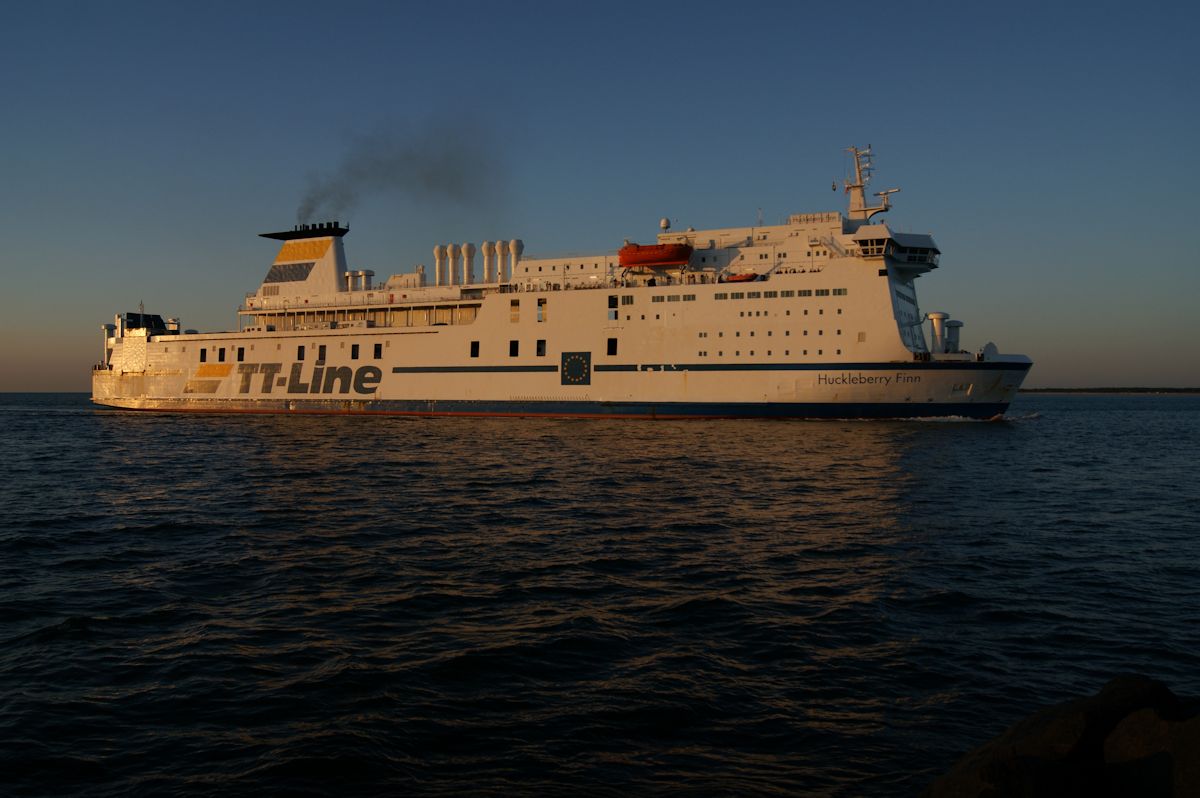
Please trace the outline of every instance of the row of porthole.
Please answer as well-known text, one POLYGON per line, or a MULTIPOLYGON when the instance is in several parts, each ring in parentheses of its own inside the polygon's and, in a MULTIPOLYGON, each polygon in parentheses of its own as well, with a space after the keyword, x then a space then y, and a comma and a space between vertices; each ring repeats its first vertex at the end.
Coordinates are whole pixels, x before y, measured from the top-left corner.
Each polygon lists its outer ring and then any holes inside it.
MULTIPOLYGON (((697 337, 704 338, 710 337, 708 332, 700 332, 697 337)), ((785 337, 790 337, 791 330, 784 330, 785 337)), ((839 336, 843 333, 839 327, 834 334, 839 336)), ((808 336, 810 332, 806 329, 802 331, 803 336, 808 336)), ((749 331, 748 337, 755 337, 755 331, 749 331)), ((817 336, 823 336, 823 329, 818 329, 817 336)), ((773 331, 767 330, 767 337, 772 337, 773 331)), ((735 337, 741 337, 741 331, 735 331, 735 337)), ((719 331, 717 337, 723 337, 723 331, 719 331)))
MULTIPOLYGON (((698 356, 703 357, 707 357, 711 354, 706 350, 699 350, 698 356)), ((809 356, 809 349, 801 350, 801 355, 805 356, 809 356)), ((816 356, 823 356, 823 349, 816 349, 816 356)), ((741 350, 735 350, 732 356, 741 356, 741 350)), ((723 350, 719 350, 716 354, 719 358, 724 356, 723 350)), ((748 349, 748 356, 754 356, 756 351, 748 349)), ((773 350, 767 350, 765 355, 769 357, 773 355, 773 350)), ((842 350, 836 348, 835 355, 842 355, 842 350)), ((790 356, 790 350, 784 350, 784 357, 790 356)))

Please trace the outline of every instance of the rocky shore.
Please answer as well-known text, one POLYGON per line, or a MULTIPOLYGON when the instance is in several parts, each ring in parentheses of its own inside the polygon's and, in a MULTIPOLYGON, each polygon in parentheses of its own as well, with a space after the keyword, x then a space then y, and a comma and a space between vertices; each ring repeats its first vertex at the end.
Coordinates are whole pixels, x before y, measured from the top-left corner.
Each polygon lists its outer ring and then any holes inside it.
POLYGON ((1133 796, 1144 798, 1175 796, 1200 796, 1200 703, 1175 696, 1163 683, 1141 676, 1118 676, 1094 696, 1073 700, 1042 710, 1021 721, 996 738, 964 755, 946 774, 938 778, 921 794, 926 798, 998 798, 1002 796, 1056 797, 1133 796))

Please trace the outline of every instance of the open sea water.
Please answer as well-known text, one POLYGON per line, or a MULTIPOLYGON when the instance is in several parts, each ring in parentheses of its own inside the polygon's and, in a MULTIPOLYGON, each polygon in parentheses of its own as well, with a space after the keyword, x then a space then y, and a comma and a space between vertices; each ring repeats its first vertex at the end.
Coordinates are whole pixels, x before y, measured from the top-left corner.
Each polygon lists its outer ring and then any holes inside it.
POLYGON ((0 793, 19 795, 369 794, 466 795, 913 795, 967 750, 1039 707, 1095 691, 1118 672, 1140 672, 1163 680, 1181 696, 1200 693, 1200 396, 1021 396, 1004 422, 881 422, 529 420, 167 415, 97 410, 84 395, 0 395, 0 793))

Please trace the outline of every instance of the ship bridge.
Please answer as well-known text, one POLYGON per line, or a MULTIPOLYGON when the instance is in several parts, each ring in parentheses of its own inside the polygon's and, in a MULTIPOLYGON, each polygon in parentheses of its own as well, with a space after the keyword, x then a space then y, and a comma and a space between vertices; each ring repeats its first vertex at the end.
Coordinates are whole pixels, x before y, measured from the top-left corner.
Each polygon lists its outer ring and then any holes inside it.
POLYGON ((898 271, 913 276, 929 272, 937 268, 940 251, 931 235, 893 232, 885 224, 861 226, 851 237, 864 259, 887 258, 890 264, 898 271))

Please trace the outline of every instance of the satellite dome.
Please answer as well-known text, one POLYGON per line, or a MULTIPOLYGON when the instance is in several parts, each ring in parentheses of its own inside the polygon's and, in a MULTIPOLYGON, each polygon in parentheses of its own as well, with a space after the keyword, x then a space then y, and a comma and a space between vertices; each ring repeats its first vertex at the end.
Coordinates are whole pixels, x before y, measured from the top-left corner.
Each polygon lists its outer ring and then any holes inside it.
POLYGON ((660 229, 665 231, 670 229, 671 223, 668 217, 661 218, 659 223, 660 229))

